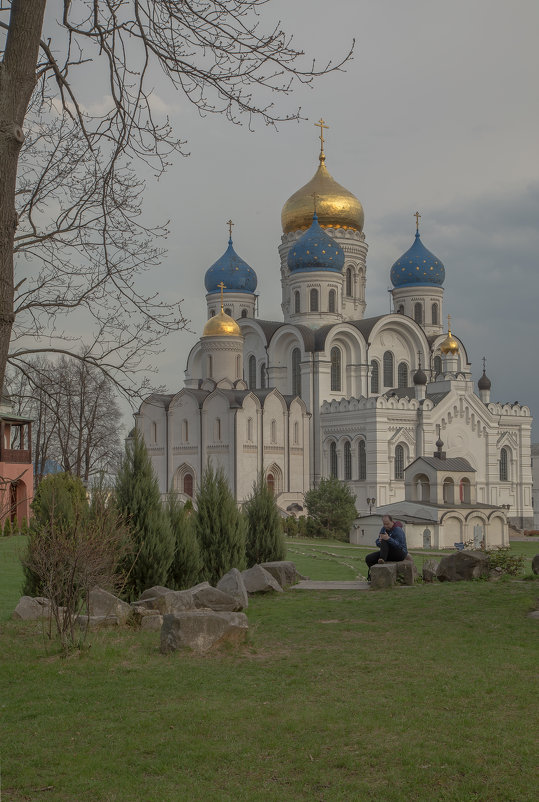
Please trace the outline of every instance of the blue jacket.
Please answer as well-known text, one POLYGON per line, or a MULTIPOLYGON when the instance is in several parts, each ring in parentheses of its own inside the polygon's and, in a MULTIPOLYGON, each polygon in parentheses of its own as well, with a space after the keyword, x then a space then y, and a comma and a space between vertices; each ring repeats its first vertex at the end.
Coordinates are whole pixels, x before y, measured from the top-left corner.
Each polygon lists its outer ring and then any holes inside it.
MULTIPOLYGON (((406 554, 408 553, 406 541, 406 536, 404 530, 400 527, 394 524, 389 533, 389 543, 399 548, 406 554)), ((377 538, 376 545, 380 548, 381 544, 380 538, 377 538)), ((382 526, 380 533, 381 534, 387 530, 382 526)))

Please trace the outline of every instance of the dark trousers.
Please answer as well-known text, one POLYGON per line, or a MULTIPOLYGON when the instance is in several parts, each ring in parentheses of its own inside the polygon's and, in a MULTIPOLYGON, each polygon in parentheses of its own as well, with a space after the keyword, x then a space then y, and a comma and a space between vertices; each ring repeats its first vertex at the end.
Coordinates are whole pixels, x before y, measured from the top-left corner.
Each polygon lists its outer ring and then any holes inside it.
POLYGON ((386 540, 382 540, 381 543, 380 550, 375 552, 370 553, 364 558, 369 570, 367 579, 370 579, 370 569, 373 565, 377 564, 379 559, 383 559, 384 561, 399 562, 404 560, 407 554, 400 548, 392 544, 386 540))

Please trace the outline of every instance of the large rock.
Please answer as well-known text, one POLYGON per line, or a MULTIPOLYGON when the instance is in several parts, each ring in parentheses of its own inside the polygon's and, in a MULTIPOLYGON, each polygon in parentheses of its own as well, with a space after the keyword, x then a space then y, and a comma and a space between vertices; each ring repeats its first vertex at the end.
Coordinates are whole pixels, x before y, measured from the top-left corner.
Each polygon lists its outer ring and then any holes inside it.
POLYGON ((239 643, 245 639, 248 629, 248 621, 245 614, 236 612, 222 612, 198 610, 198 611, 164 615, 161 631, 161 651, 166 653, 183 648, 187 648, 200 653, 204 653, 225 643, 239 643))
POLYGON ((141 595, 139 600, 143 600, 157 597, 165 595, 168 593, 172 592, 172 589, 162 586, 153 586, 145 590, 141 595))
POLYGON ((459 551, 442 558, 437 570, 437 578, 441 581, 464 581, 489 576, 488 559, 487 555, 483 552, 479 551, 459 551))
POLYGON ((397 576, 397 563, 392 562, 381 564, 376 564, 370 567, 370 589, 373 590, 383 589, 394 586, 396 584, 397 576))
POLYGON ((90 616, 81 614, 76 617, 76 622, 82 630, 83 629, 96 630, 104 628, 113 628, 118 627, 122 622, 118 616, 113 614, 107 615, 90 615, 90 616))
POLYGON ((539 574, 539 554, 538 554, 533 557, 532 562, 532 570, 534 574, 539 574))
POLYGON ((241 572, 237 568, 233 568, 221 578, 217 584, 217 589, 233 597, 239 603, 240 607, 239 609, 245 609, 248 605, 248 596, 241 572))
POLYGON ((142 617, 140 624, 142 630, 160 631, 162 626, 163 620, 163 616, 158 614, 156 615, 150 615, 142 617))
POLYGON ((283 592, 282 588, 272 575, 260 565, 256 565, 243 571, 242 576, 246 590, 249 594, 274 591, 277 592, 283 592))
POLYGON ((417 568, 411 559, 395 562, 397 574, 397 582, 400 584, 410 586, 414 585, 415 579, 417 576, 417 568))
POLYGON ((131 613, 131 606, 114 595, 98 587, 94 587, 90 592, 89 597, 89 607, 88 611, 91 617, 102 616, 116 616, 121 624, 125 624, 131 613))
POLYGON ((132 603, 131 606, 135 611, 139 608, 144 608, 157 611, 162 615, 189 610, 194 610, 196 606, 191 590, 175 591, 168 590, 166 593, 151 597, 142 598, 137 601, 132 603))
POLYGON ((304 579, 304 577, 298 573, 294 563, 290 561, 274 561, 270 562, 266 562, 261 564, 262 567, 272 575, 282 588, 286 588, 295 584, 302 579, 304 579))
POLYGON ((436 560, 429 559, 424 561, 423 566, 422 573, 423 581, 427 583, 435 582, 437 579, 437 571, 439 564, 436 560))
POLYGON ((239 611, 244 608, 235 597, 216 588, 210 586, 206 587, 202 587, 195 591, 191 590, 194 601, 197 608, 208 608, 215 611, 239 611))
POLYGON ((48 618, 51 613, 49 600, 42 597, 33 598, 28 596, 22 596, 19 601, 16 607, 12 617, 17 620, 37 620, 43 618, 48 618))

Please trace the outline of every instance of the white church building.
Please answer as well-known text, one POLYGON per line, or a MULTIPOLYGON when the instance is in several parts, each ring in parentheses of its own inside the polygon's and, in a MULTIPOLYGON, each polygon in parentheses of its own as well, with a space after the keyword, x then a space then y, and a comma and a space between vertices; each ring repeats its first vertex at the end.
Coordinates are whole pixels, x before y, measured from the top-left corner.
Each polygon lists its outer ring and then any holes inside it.
POLYGON ((283 320, 265 321, 256 316, 257 274, 236 253, 230 236, 227 250, 205 273, 208 320, 201 337, 188 356, 184 387, 174 394, 153 394, 143 402, 135 418, 150 453, 163 495, 172 488, 187 498, 194 496, 205 465, 223 466, 238 503, 246 499, 258 472, 263 471, 283 512, 303 505, 303 494, 322 478, 334 475, 346 482, 355 495, 358 514, 405 500, 405 484, 420 487, 422 479, 409 475, 408 467, 435 454, 441 437, 447 459, 463 459, 473 472, 473 502, 465 481, 452 489, 447 476, 447 499, 436 499, 441 504, 504 508, 509 521, 521 528, 532 525, 531 416, 528 406, 494 401, 484 367, 476 389, 465 345, 450 329, 443 331, 445 266, 421 241, 418 214, 415 236, 410 248, 390 267, 393 312, 365 318, 368 245, 363 231, 364 215, 360 201, 332 178, 326 166, 322 134, 319 165, 312 179, 288 199, 282 210, 282 235, 279 247, 283 320))

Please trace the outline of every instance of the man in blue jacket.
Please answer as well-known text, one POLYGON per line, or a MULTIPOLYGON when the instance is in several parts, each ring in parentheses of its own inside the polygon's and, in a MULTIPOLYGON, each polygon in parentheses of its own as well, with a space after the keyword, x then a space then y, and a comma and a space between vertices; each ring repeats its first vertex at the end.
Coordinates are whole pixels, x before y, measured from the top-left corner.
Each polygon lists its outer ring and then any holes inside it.
POLYGON ((390 515, 384 515, 382 520, 383 524, 379 536, 376 541, 379 551, 371 553, 366 556, 365 561, 369 569, 367 579, 370 580, 370 569, 374 564, 388 562, 386 561, 397 562, 403 561, 407 555, 406 535, 402 527, 397 524, 390 515))

